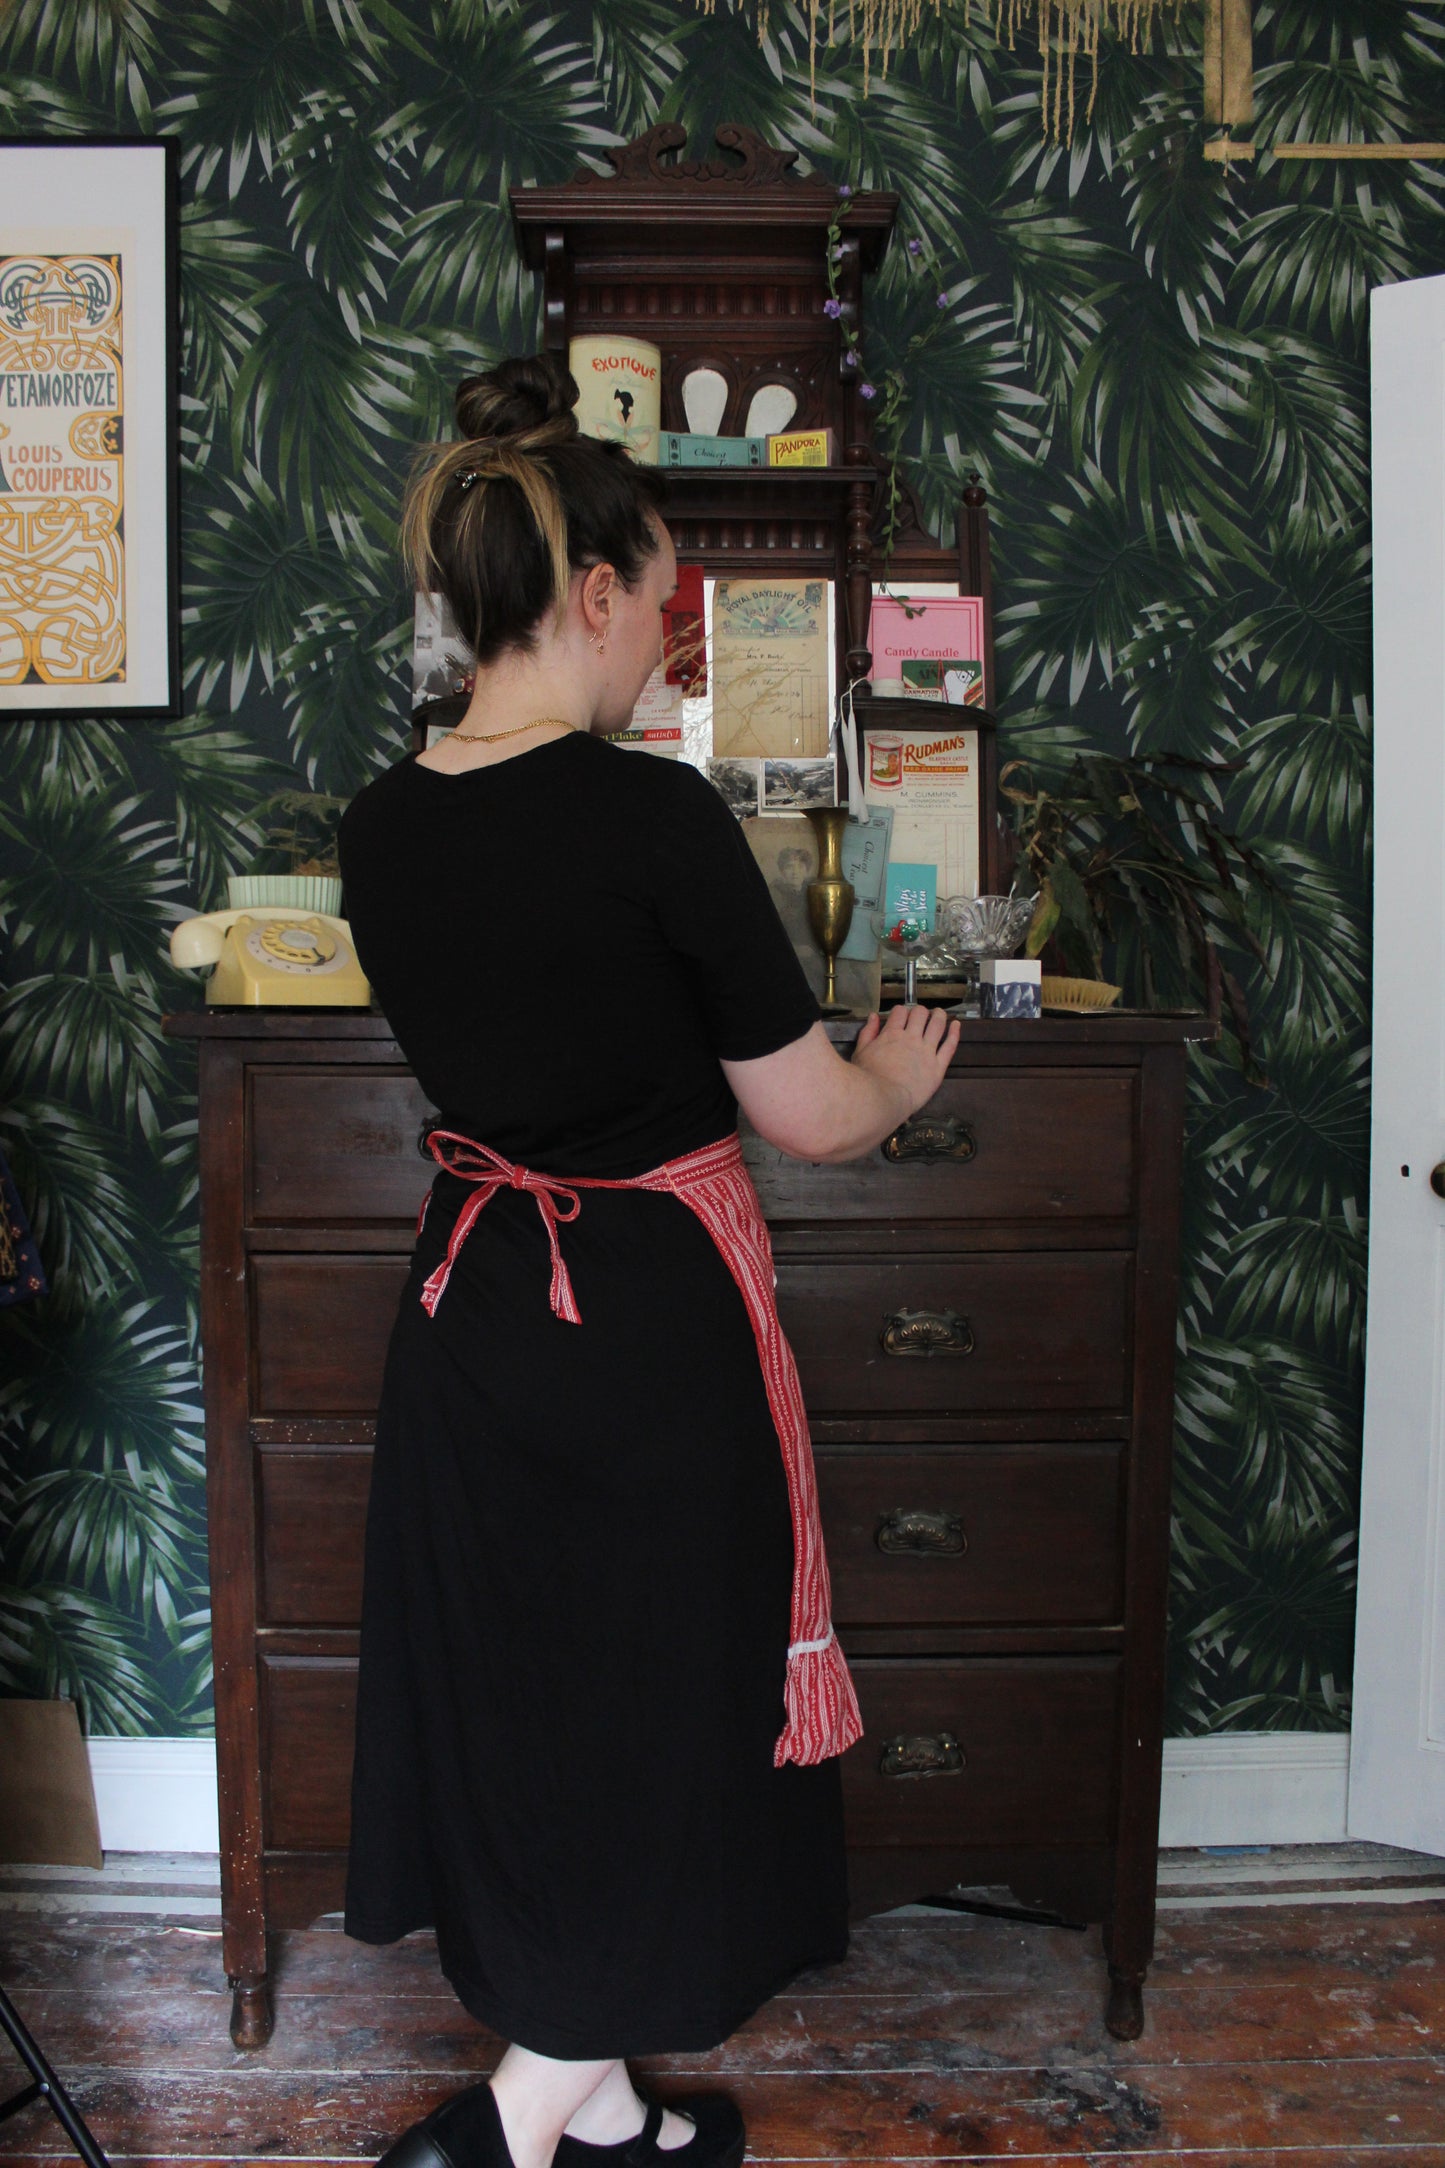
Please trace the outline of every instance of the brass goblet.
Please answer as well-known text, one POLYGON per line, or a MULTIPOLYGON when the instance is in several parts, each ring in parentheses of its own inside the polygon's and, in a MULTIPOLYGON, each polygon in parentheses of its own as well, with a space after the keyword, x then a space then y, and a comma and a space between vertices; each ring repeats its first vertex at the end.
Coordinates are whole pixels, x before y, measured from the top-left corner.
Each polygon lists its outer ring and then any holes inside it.
POLYGON ((809 924, 818 947, 825 960, 826 973, 822 1007, 825 1015, 840 1016, 852 1014, 848 1004, 838 1001, 836 989, 836 956, 849 932, 854 906, 854 888, 841 872, 841 844, 849 813, 844 806, 809 809, 806 814, 817 836, 819 861, 817 876, 807 884, 806 895, 809 924))

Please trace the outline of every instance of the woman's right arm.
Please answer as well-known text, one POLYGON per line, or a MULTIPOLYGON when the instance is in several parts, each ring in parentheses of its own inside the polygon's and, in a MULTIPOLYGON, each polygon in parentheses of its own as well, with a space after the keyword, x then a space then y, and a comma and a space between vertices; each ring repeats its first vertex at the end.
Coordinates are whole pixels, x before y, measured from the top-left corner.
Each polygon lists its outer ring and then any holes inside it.
POLYGON ((743 1113, 758 1135, 792 1157, 815 1162, 840 1162, 863 1156, 934 1095, 942 1082, 958 1042, 960 1023, 940 1011, 899 1004, 890 1010, 885 1023, 872 1013, 857 1037, 851 1061, 841 1057, 819 1022, 804 1036, 770 1054, 745 1061, 723 1060, 721 1065, 743 1113))

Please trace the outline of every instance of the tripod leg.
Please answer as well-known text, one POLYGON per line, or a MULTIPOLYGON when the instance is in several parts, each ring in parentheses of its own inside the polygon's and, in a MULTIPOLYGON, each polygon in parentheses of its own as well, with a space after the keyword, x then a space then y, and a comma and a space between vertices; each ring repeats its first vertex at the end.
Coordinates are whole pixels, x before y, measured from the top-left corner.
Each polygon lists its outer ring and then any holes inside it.
POLYGON ((46 2100, 87 2168, 111 2168, 107 2157, 97 2144, 62 2083, 49 2064, 5 1993, 0 1988, 0 2021, 35 2081, 34 2093, 46 2100))

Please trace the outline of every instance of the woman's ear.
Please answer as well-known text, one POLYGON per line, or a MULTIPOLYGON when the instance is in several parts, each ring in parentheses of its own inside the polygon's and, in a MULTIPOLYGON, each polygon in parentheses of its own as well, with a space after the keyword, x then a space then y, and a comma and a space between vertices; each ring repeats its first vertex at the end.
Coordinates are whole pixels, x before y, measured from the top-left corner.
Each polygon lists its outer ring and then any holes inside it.
POLYGON ((615 567, 605 562, 589 568, 582 581, 580 596, 586 634, 595 642, 604 639, 611 628, 618 582, 615 567))

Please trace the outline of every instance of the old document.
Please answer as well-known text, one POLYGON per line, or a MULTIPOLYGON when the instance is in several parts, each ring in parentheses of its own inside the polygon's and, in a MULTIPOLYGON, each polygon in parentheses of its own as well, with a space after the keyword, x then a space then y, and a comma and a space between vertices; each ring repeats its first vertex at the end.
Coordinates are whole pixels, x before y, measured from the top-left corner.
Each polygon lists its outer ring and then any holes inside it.
POLYGON ((829 618, 830 582, 796 579, 733 579, 717 581, 713 599, 713 756, 718 758, 817 759, 827 755, 830 729, 829 662, 831 631, 829 618))
POLYGON ((865 797, 869 810, 891 810, 893 817, 889 862, 926 863, 936 867, 937 897, 977 895, 979 878, 978 732, 971 729, 935 732, 871 728, 865 731, 863 756, 865 797))

